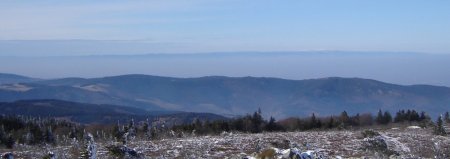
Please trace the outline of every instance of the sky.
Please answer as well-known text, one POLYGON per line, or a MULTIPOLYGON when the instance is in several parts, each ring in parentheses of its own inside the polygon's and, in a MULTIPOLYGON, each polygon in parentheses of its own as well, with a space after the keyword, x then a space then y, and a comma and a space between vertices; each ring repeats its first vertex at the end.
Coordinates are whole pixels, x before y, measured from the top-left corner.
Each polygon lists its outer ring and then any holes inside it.
POLYGON ((18 74, 41 78, 84 77, 100 77, 134 73, 178 77, 196 77, 209 75, 275 77, 291 79, 323 78, 332 76, 369 78, 397 84, 428 84, 450 86, 450 1, 442 0, 268 0, 136 0, 129 1, 117 0, 79 0, 75 1, 61 0, 0 0, 0 72, 18 74), (224 53, 211 55, 197 55, 204 53, 224 53), (299 55, 285 54, 296 51, 299 55), (337 54, 321 54, 324 52, 337 54))
POLYGON ((286 0, 282 1, 268 0, 263 1, 249 0, 137 0, 130 1, 82 0, 77 1, 55 0, 26 0, 22 1, 10 0, 1 0, 0 5, 0 56, 63 56, 86 55, 121 55, 159 53, 195 53, 218 52, 255 51, 316 51, 320 50, 418 52, 445 54, 450 54, 450 1, 438 0, 378 0, 374 1, 358 0, 286 0))

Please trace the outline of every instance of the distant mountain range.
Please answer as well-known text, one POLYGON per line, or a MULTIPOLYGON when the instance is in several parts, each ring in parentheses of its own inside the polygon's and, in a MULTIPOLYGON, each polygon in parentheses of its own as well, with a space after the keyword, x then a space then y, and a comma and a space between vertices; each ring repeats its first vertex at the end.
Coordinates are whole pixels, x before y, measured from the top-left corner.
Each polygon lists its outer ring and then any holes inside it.
POLYGON ((265 116, 285 117, 292 116, 304 116, 313 113, 324 115, 337 114, 345 110, 350 113, 370 112, 374 113, 380 109, 387 110, 394 112, 400 109, 414 109, 428 112, 433 116, 450 110, 450 88, 446 87, 426 85, 396 85, 368 79, 354 78, 341 78, 337 77, 302 80, 290 80, 274 78, 244 77, 232 77, 214 76, 195 78, 178 78, 141 75, 124 75, 110 77, 85 79, 81 78, 67 78, 51 80, 43 80, 27 82, 19 82, 0 85, 0 101, 7 102, 30 99, 54 99, 96 104, 107 104, 128 106, 153 111, 176 111, 207 112, 225 115, 240 115, 252 112, 261 108, 265 116))
POLYGON ((209 113, 196 113, 172 111, 148 111, 138 108, 109 105, 89 104, 72 102, 57 100, 44 100, 24 100, 13 102, 0 102, 0 108, 1 110, 0 115, 19 115, 39 117, 54 117, 69 120, 74 122, 87 124, 114 123, 118 121, 128 121, 132 119, 139 121, 144 121, 148 119, 152 121, 158 120, 166 122, 167 125, 186 123, 190 123, 196 119, 203 120, 222 120, 227 119, 222 116, 209 113))
POLYGON ((39 80, 39 79, 23 76, 19 75, 3 73, 0 73, 0 84, 18 83, 29 82, 35 81, 39 80))

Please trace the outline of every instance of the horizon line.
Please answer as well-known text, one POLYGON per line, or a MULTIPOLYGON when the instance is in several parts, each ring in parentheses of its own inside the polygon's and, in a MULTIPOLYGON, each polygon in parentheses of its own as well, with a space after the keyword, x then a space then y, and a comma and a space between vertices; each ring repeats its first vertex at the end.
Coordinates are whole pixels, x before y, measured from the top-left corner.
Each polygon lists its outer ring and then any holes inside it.
POLYGON ((382 83, 387 84, 397 85, 404 86, 428 86, 441 87, 450 88, 450 86, 441 85, 425 84, 405 84, 393 83, 375 79, 359 77, 355 76, 331 76, 311 78, 297 79, 292 79, 280 77, 266 76, 237 76, 215 75, 193 76, 185 77, 167 76, 161 75, 133 73, 127 74, 109 75, 105 76, 91 77, 74 77, 72 76, 56 78, 37 78, 25 75, 20 74, 0 72, 0 75, 3 74, 15 75, 24 77, 29 78, 35 79, 39 81, 54 80, 58 80, 74 78, 85 79, 85 80, 105 78, 110 78, 124 76, 142 76, 153 77, 164 78, 187 79, 210 78, 216 78, 214 77, 223 78, 248 78, 273 79, 293 81, 317 80, 326 79, 353 79, 368 80, 382 83))
POLYGON ((260 51, 254 50, 232 51, 222 51, 200 52, 168 52, 164 53, 160 52, 149 53, 127 54, 104 54, 66 55, 0 55, 0 57, 21 58, 47 58, 70 57, 122 57, 126 56, 130 57, 139 56, 185 56, 208 55, 258 55, 256 54, 263 55, 450 55, 450 53, 425 52, 413 51, 387 51, 365 50, 322 50, 318 49, 316 50, 298 50, 260 51))

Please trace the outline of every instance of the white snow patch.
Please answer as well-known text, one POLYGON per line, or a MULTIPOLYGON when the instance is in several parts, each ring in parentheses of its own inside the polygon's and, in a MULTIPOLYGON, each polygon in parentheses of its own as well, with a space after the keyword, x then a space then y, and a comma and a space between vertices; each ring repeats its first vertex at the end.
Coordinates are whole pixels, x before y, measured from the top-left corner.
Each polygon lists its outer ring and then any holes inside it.
POLYGON ((25 92, 30 90, 34 88, 21 84, 10 84, 8 85, 0 85, 0 90, 16 91, 17 92, 25 92))
POLYGON ((406 128, 411 129, 421 129, 421 127, 417 126, 409 126, 406 128))
POLYGON ((96 92, 108 92, 106 87, 108 87, 108 85, 102 84, 93 84, 93 85, 77 86, 72 86, 74 87, 89 91, 96 92))

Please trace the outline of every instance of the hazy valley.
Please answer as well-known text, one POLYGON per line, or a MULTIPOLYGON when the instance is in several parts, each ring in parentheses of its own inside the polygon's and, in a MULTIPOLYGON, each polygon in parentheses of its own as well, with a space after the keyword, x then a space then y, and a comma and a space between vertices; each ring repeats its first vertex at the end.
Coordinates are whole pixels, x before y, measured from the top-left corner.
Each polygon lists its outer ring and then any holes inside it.
POLYGON ((274 78, 244 77, 230 77, 216 76, 193 78, 177 78, 143 75, 124 75, 110 77, 86 79, 82 78, 66 78, 51 80, 40 80, 32 82, 23 82, 19 80, 9 84, 5 83, 0 86, 0 101, 11 102, 18 100, 41 99, 55 99, 85 103, 117 105, 134 107, 152 111, 174 111, 207 112, 227 116, 244 115, 260 108, 266 112, 265 116, 283 117, 298 116, 307 116, 313 113, 321 115, 329 115, 338 113, 345 110, 351 113, 373 113, 381 109, 393 112, 403 109, 414 109, 418 111, 426 110, 434 117, 447 110, 450 105, 450 88, 441 86, 421 85, 411 85, 407 86, 391 84, 368 79, 335 77, 329 78, 302 80, 290 80, 274 78))

